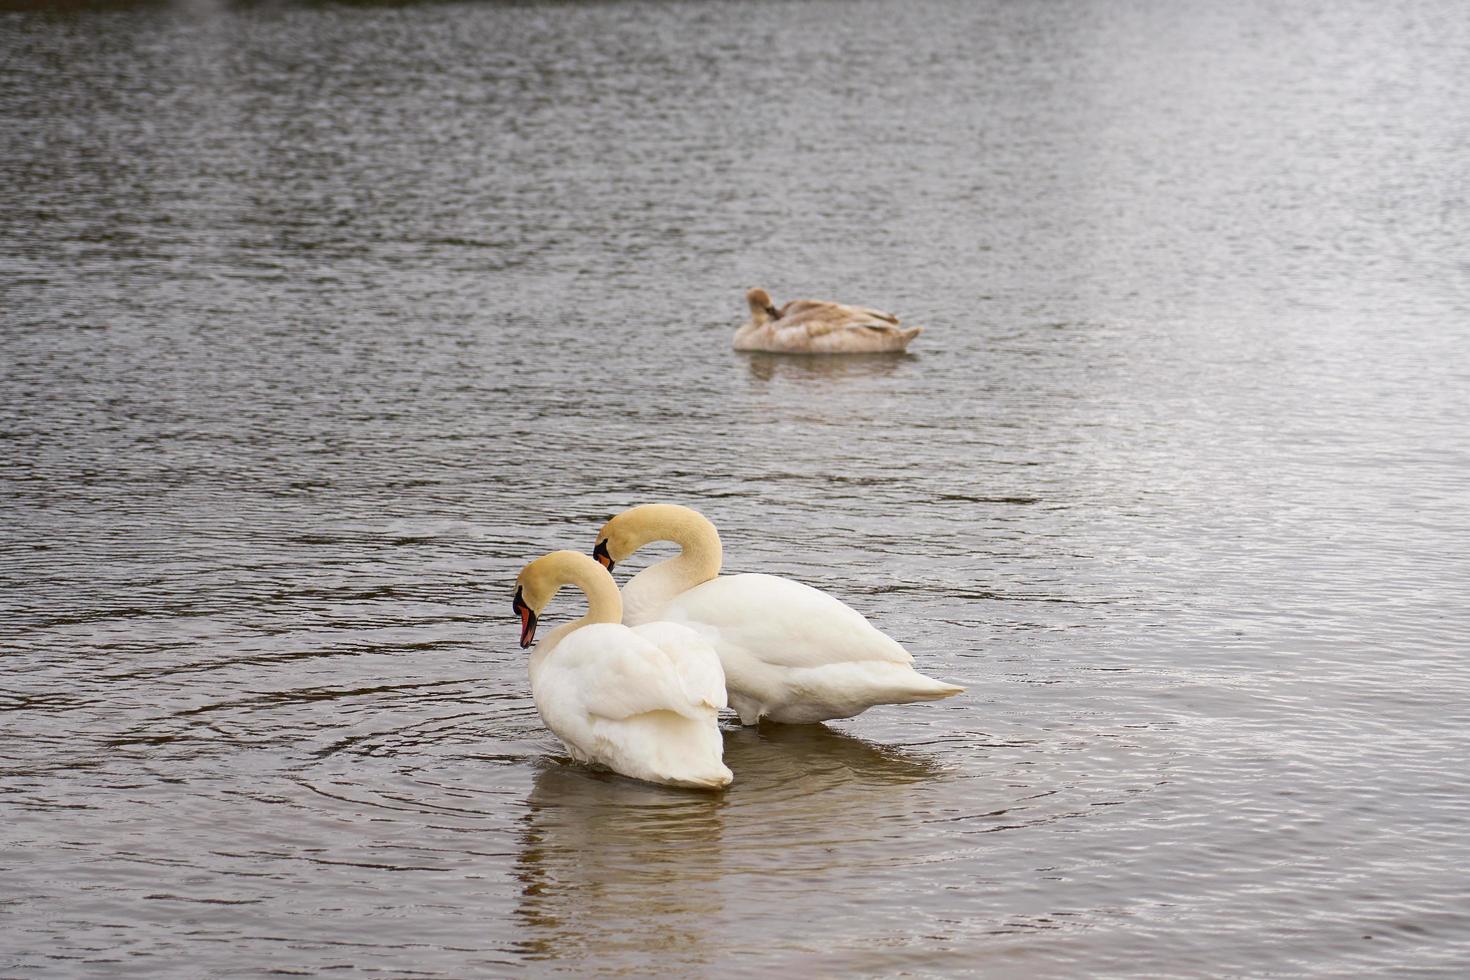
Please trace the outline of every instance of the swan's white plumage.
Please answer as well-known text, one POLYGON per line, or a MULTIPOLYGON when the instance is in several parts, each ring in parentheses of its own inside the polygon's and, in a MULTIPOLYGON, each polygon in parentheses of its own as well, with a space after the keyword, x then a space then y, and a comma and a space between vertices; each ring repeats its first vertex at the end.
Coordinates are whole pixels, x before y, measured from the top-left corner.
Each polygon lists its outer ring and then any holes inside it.
MULTIPOLYGON (((544 723, 579 761, 600 764, 629 777, 672 785, 715 789, 729 784, 734 777, 722 761, 723 743, 718 727, 718 712, 727 706, 723 673, 717 653, 692 629, 669 623, 653 623, 634 628, 612 622, 590 622, 552 631, 534 650, 530 664, 531 693, 544 723)), ((607 613, 610 608, 606 591, 616 603, 616 588, 607 572, 582 554, 574 556, 594 567, 607 584, 572 581, 589 593, 589 603, 607 613), (604 593, 594 600, 594 590, 604 593)))
POLYGON ((962 692, 961 688, 930 679, 912 669, 913 658, 902 646, 871 625, 862 615, 830 595, 800 583, 771 575, 747 574, 718 577, 672 597, 656 614, 660 619, 694 628, 716 651, 724 668, 730 701, 746 724, 764 717, 787 723, 805 723, 853 716, 876 704, 931 700, 962 692))
POLYGON ((731 705, 748 725, 763 717, 782 722, 803 723, 853 716, 875 705, 933 700, 961 693, 963 688, 926 677, 914 670, 912 655, 853 609, 830 595, 787 578, 761 574, 717 576, 721 551, 715 527, 695 511, 667 505, 646 505, 615 517, 602 531, 618 560, 653 540, 677 540, 684 552, 639 573, 624 588, 624 623, 664 621, 692 628, 720 655, 731 705))
POLYGON ((654 645, 673 661, 683 694, 703 717, 705 708, 720 710, 728 707, 725 677, 717 654, 696 632, 682 625, 666 622, 654 622, 634 627, 633 632, 654 645))
POLYGON ((728 785, 733 776, 722 762, 722 741, 717 725, 718 712, 726 706, 723 677, 717 654, 695 632, 664 622, 634 629, 614 624, 590 624, 570 633, 543 657, 534 658, 531 673, 532 694, 543 720, 579 761, 597 763, 634 778, 676 785, 712 788, 728 785))

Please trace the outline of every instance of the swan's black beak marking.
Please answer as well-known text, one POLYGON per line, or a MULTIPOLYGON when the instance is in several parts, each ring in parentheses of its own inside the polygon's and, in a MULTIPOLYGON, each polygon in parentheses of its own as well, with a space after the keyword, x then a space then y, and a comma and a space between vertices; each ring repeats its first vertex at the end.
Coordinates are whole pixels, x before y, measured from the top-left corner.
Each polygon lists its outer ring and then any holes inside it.
POLYGON ((607 540, 603 539, 597 543, 593 551, 592 556, 610 572, 614 569, 615 563, 611 558, 607 548, 607 540))
POLYGON ((766 309, 767 314, 774 320, 780 319, 780 312, 773 306, 767 306, 766 309))
POLYGON ((529 648, 533 643, 538 620, 536 614, 523 602, 521 586, 517 586, 513 602, 513 609, 520 619, 521 625, 520 647, 524 649, 529 648))

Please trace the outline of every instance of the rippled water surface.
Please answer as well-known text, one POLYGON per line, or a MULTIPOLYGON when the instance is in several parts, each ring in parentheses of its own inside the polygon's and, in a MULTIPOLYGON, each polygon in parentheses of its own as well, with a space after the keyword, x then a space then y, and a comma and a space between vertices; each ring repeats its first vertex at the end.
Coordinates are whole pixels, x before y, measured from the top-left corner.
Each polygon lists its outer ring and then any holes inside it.
POLYGON ((1470 575, 1470 253, 1470 23, 1459 3, 712 3, 96 6, 0 11, 0 670, 0 971, 6 976, 667 974, 736 975, 1465 975, 1470 968, 1470 575), (695 505, 722 528, 729 570, 787 573, 842 597, 968 694, 938 704, 882 708, 826 727, 726 730, 734 787, 717 796, 659 789, 574 766, 537 719, 509 607, 514 572, 544 550, 589 547, 608 515, 650 499, 695 505), (907 356, 802 360, 728 350, 749 286, 888 307, 929 328, 907 356))

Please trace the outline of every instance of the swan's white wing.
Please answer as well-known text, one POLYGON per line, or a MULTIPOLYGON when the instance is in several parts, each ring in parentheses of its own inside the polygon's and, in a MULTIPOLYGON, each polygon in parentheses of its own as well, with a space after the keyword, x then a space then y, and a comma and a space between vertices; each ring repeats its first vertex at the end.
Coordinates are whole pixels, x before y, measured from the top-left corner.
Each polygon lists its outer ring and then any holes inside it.
POLYGON ((728 645, 738 647, 769 665, 804 668, 864 660, 910 665, 913 658, 904 648, 872 626, 862 615, 826 593, 789 579, 761 574, 722 576, 680 594, 662 611, 665 619, 715 631, 708 635, 722 651, 728 645))
MULTIPOLYGON (((532 678, 532 691, 542 718, 578 760, 597 763, 634 778, 690 787, 719 788, 729 784, 734 776, 722 761, 723 741, 717 724, 717 709, 703 700, 714 697, 709 674, 683 667, 683 659, 701 660, 698 655, 673 657, 650 638, 618 624, 593 624, 574 630, 549 651, 532 678), (692 696, 689 687, 701 688, 702 696, 692 696)), ((661 641, 675 642, 682 628, 662 624, 666 629, 653 633, 661 641)))
POLYGON ((620 720, 657 711, 670 711, 700 721, 709 709, 687 691, 678 661, 640 632, 615 624, 593 624, 574 631, 561 641, 542 669, 541 687, 560 699, 575 700, 582 713, 605 719, 620 720))
POLYGON ((727 708, 725 677, 717 652, 697 633, 688 627, 668 622, 654 622, 634 628, 634 632, 660 648, 674 664, 684 691, 691 703, 717 710, 727 708))

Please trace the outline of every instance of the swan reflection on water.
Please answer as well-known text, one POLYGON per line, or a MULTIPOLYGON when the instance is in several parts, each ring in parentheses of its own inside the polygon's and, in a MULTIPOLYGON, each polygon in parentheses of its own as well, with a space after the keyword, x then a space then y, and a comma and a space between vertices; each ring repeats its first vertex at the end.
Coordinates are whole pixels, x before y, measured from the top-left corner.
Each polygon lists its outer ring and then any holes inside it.
POLYGON ((885 821, 903 817, 909 787, 943 777, 944 769, 921 754, 875 744, 819 725, 768 726, 724 732, 726 764, 736 773, 736 783, 722 793, 656 787, 560 760, 547 762, 536 774, 522 817, 515 873, 522 887, 516 915, 522 935, 515 949, 531 958, 597 962, 599 969, 615 970, 624 959, 630 966, 656 948, 670 973, 692 972, 720 948, 728 917, 740 904, 756 901, 746 884, 752 876, 817 875, 834 865, 858 861, 885 821))
POLYGON ((801 355, 758 352, 743 352, 736 355, 744 358, 753 377, 761 381, 783 380, 806 381, 837 381, 866 378, 881 378, 890 376, 920 360, 918 355, 907 353, 801 355))
POLYGON ((700 966, 715 937, 708 933, 724 905, 715 881, 719 874, 723 808, 720 793, 659 787, 560 760, 546 762, 535 778, 522 820, 515 874, 522 885, 516 915, 523 936, 514 946, 530 958, 596 962, 604 969, 626 956, 631 963, 657 949, 671 973, 689 972, 700 966))

